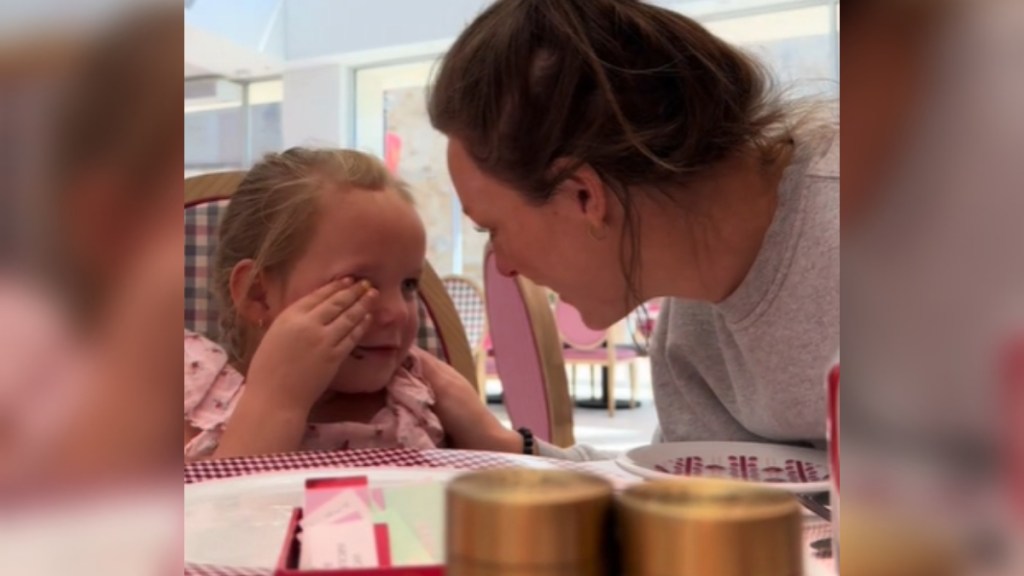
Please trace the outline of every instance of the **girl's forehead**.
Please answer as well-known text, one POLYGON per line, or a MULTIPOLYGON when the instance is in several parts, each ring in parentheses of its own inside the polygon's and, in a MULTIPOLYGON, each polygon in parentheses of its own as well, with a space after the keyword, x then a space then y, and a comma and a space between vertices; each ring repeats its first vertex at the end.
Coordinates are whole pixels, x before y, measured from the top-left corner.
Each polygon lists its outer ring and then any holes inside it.
POLYGON ((426 243, 424 226, 414 208, 398 195, 356 190, 350 193, 342 193, 338 199, 324 198, 319 208, 317 220, 305 257, 326 263, 330 262, 353 267, 379 267, 387 263, 408 267, 420 262, 425 257, 426 243))
POLYGON ((404 213, 415 210, 410 202, 399 192, 390 188, 378 189, 344 188, 333 186, 320 191, 317 197, 318 206, 320 211, 339 215, 344 214, 354 214, 363 215, 373 212, 380 212, 384 215, 404 213))

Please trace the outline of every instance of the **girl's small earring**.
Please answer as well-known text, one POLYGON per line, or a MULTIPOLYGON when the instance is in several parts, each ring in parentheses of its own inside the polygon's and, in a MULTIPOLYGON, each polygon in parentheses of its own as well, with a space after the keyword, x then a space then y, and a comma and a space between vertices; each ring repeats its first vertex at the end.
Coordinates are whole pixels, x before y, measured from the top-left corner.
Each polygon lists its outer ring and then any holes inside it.
POLYGON ((600 234, 595 231, 595 227, 591 225, 588 225, 588 232, 591 238, 597 241, 604 241, 607 237, 608 230, 607 227, 603 227, 600 234))

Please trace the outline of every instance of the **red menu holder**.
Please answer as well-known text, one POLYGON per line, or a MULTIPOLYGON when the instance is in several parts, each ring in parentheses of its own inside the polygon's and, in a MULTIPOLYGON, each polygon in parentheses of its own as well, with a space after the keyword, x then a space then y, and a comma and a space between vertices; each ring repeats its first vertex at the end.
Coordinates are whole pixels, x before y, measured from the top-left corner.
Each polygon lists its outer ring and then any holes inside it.
POLYGON ((830 502, 832 513, 832 525, 833 555, 838 566, 840 551, 840 451, 841 444, 840 437, 840 364, 836 363, 829 372, 827 378, 827 434, 830 474, 830 502))
POLYGON ((296 535, 301 531, 302 508, 295 508, 291 517, 280 556, 273 576, 444 576, 445 572, 444 566, 418 566, 365 569, 303 570, 298 569, 299 551, 301 544, 296 535))

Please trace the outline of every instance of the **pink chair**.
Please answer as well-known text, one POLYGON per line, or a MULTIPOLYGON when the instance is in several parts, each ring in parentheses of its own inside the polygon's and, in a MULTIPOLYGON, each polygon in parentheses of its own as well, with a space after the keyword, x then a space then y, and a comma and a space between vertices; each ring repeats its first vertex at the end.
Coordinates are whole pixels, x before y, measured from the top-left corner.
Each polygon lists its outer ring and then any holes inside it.
POLYGON ((523 277, 506 277, 499 272, 489 244, 484 256, 484 286, 488 323, 497 373, 502 385, 505 405, 513 427, 527 426, 537 437, 560 446, 568 446, 574 443, 573 430, 573 410, 569 394, 560 342, 546 291, 523 277))
POLYGON ((630 398, 630 406, 636 406, 637 372, 636 361, 640 355, 636 348, 628 345, 616 345, 614 327, 603 331, 593 330, 585 325, 578 310, 560 299, 555 304, 554 316, 561 339, 565 346, 563 353, 565 362, 573 367, 573 379, 575 385, 575 366, 581 364, 606 367, 608 377, 606 398, 610 417, 615 415, 615 401, 614 396, 616 367, 621 364, 628 365, 631 391, 630 398))
POLYGON ((641 357, 649 355, 650 342, 661 307, 661 299, 657 298, 643 304, 626 317, 627 332, 641 357))

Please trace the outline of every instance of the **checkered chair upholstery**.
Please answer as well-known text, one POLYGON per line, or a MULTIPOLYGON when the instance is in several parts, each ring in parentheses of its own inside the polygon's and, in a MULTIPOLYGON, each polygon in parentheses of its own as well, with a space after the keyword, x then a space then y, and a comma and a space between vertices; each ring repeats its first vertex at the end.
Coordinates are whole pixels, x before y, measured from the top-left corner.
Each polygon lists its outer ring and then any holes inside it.
POLYGON ((421 348, 436 356, 446 362, 448 361, 447 354, 439 336, 436 325, 425 304, 422 298, 420 298, 418 307, 419 319, 419 327, 417 339, 417 345, 421 348))
POLYGON ((214 341, 219 340, 218 314, 216 308, 216 302, 211 291, 212 285, 212 267, 217 235, 217 225, 229 202, 229 199, 214 199, 190 206, 184 209, 185 229, 184 323, 187 329, 204 335, 214 341))
MULTIPOLYGON (((185 289, 184 324, 186 329, 202 334, 215 341, 219 338, 218 312, 212 290, 212 268, 217 239, 217 226, 230 200, 222 197, 202 201, 185 207, 185 289)), ((437 329, 436 324, 427 307, 421 294, 419 302, 419 313, 420 325, 417 343, 420 347, 444 361, 449 362, 448 354, 437 329)))
POLYGON ((486 334, 486 314, 482 288, 469 279, 461 276, 447 276, 442 279, 446 290, 451 298, 465 330, 471 348, 475 351, 480 350, 483 346, 486 334))

